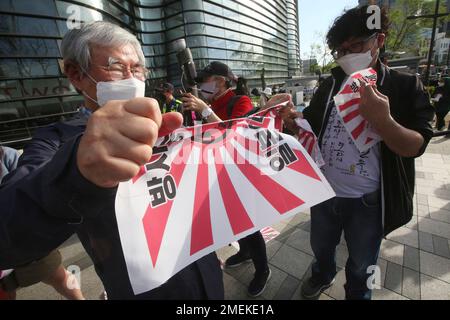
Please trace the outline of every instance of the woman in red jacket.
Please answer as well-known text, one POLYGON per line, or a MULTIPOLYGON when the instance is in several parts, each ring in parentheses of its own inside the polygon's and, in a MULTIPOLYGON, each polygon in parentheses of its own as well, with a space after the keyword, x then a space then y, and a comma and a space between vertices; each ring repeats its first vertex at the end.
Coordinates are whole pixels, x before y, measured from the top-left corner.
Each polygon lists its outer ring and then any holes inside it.
MULTIPOLYGON (((182 98, 184 110, 191 110, 200 113, 207 123, 217 122, 244 117, 254 108, 249 97, 245 79, 236 77, 228 66, 220 62, 211 62, 199 75, 197 80, 200 85, 200 91, 206 102, 196 97, 191 94, 187 94, 182 98), (236 90, 232 89, 234 83, 236 83, 236 90)), ((250 283, 248 289, 248 294, 254 298, 262 294, 270 277, 271 273, 268 263, 265 243, 261 233, 259 231, 240 240, 239 239, 240 251, 226 260, 225 266, 229 268, 236 267, 251 260, 253 261, 255 268, 255 273, 254 278, 250 283)))

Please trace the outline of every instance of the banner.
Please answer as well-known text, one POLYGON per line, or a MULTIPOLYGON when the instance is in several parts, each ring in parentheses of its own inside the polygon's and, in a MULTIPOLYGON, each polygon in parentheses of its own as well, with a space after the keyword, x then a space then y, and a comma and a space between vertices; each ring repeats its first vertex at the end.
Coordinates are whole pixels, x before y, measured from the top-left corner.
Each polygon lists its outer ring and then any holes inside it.
POLYGON ((279 104, 275 106, 259 111, 254 114, 250 116, 250 118, 257 117, 269 117, 274 119, 274 128, 279 131, 282 131, 283 127, 283 122, 279 114, 279 111, 288 104, 288 102, 284 102, 286 103, 279 104))
POLYGON ((180 129, 168 136, 158 139, 153 156, 136 177, 119 185, 116 198, 116 216, 123 250, 131 283, 135 294, 139 294, 160 286, 179 271, 204 256, 235 241, 305 210, 334 196, 333 190, 308 154, 294 137, 282 134, 275 130, 274 118, 256 117, 250 119, 230 121, 180 129))
POLYGON ((360 102, 360 89, 361 85, 360 80, 364 80, 373 85, 377 83, 377 74, 375 70, 371 68, 354 73, 350 76, 344 85, 343 88, 334 98, 335 103, 339 114, 347 131, 358 149, 361 153, 365 152, 382 140, 369 123, 369 122, 362 117, 359 110, 360 102))

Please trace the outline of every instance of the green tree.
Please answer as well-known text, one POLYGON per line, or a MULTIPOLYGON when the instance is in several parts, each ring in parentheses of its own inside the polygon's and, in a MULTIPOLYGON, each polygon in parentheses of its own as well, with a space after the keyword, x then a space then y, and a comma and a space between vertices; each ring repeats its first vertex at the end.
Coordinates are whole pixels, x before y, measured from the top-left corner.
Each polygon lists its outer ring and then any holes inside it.
MULTIPOLYGON (((391 22, 389 33, 386 46, 388 51, 393 52, 404 52, 415 55, 419 55, 419 48, 417 44, 420 38, 422 28, 432 28, 433 20, 423 18, 408 20, 408 16, 418 15, 433 14, 435 9, 436 0, 398 0, 390 9, 388 14, 391 22)), ((441 1, 441 6, 439 11, 442 13, 447 11, 444 1, 441 1)), ((438 26, 448 20, 448 18, 444 17, 439 19, 438 26)))
POLYGON ((312 74, 315 74, 321 70, 321 69, 318 64, 319 63, 315 63, 310 65, 310 70, 308 71, 312 74))

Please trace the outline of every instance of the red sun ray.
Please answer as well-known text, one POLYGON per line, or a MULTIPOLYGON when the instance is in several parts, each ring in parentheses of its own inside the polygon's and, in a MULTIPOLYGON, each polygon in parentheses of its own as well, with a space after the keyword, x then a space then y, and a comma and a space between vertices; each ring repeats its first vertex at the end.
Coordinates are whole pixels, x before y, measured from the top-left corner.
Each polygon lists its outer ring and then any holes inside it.
POLYGON ((219 186, 223 200, 225 208, 230 224, 234 234, 235 235, 239 234, 245 231, 254 227, 254 226, 250 218, 239 197, 236 192, 228 173, 223 163, 223 159, 221 155, 219 150, 214 150, 214 155, 216 159, 215 164, 219 186))
POLYGON ((241 172, 253 185, 261 194, 280 214, 284 214, 297 207, 305 203, 304 201, 293 194, 275 181, 270 178, 259 169, 247 161, 247 159, 243 158, 235 148, 231 144, 227 144, 225 147, 231 157, 236 156, 236 160, 235 163, 241 172))
POLYGON ((211 216, 209 192, 208 165, 202 158, 198 166, 198 170, 195 193, 194 206, 194 213, 192 219, 190 255, 192 255, 213 244, 213 239, 211 223, 211 216))

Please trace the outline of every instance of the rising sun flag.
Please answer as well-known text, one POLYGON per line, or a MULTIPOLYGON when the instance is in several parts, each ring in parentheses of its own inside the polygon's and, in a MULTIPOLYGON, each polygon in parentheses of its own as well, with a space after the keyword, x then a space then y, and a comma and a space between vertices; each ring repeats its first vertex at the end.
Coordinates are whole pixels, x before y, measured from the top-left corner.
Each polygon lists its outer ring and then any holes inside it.
POLYGON ((250 119, 238 120, 180 129, 168 136, 159 139, 149 162, 134 179, 120 184, 116 198, 116 214, 121 241, 130 279, 136 295, 160 286, 182 269, 206 255, 226 245, 305 210, 334 196, 334 192, 308 153, 294 137, 280 133, 277 129, 276 118, 255 117, 250 119))

